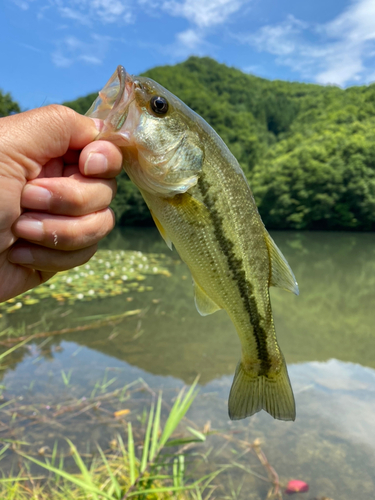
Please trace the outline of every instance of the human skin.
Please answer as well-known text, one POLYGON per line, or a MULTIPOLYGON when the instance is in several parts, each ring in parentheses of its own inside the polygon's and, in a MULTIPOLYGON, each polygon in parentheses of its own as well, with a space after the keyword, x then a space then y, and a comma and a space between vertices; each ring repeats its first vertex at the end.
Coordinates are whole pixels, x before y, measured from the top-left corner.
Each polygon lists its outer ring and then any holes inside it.
POLYGON ((122 155, 117 146, 105 141, 94 141, 103 125, 102 121, 83 116, 64 106, 51 105, 0 119, 0 303, 48 280, 57 272, 72 268, 88 261, 96 251, 99 240, 109 233, 114 225, 114 214, 108 207, 116 192, 116 176, 121 171, 122 155))

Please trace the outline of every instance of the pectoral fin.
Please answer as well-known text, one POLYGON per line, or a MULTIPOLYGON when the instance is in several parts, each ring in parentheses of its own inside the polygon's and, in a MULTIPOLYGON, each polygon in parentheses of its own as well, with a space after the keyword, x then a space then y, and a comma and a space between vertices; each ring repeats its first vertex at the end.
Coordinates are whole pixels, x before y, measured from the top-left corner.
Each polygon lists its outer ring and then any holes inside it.
POLYGON ((205 316, 213 313, 220 309, 221 309, 203 290, 196 282, 193 278, 194 287, 195 291, 195 304, 198 311, 202 316, 205 316))
POLYGON ((266 231, 265 238, 269 253, 271 265, 271 269, 270 286, 279 287, 292 292, 297 295, 299 295, 299 290, 297 281, 288 263, 283 255, 269 234, 266 231))
POLYGON ((156 226, 165 242, 169 248, 171 251, 172 249, 172 242, 170 238, 168 236, 166 231, 160 222, 151 210, 150 208, 150 212, 152 217, 154 221, 156 226))

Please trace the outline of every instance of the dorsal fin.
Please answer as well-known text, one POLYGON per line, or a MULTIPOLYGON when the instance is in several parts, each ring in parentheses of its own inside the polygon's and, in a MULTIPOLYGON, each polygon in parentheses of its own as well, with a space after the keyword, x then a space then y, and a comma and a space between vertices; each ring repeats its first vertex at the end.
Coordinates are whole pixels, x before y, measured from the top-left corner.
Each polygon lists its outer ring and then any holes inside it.
POLYGON ((299 295, 299 290, 297 281, 287 261, 267 231, 265 233, 265 238, 270 258, 271 268, 270 282, 269 286, 279 287, 292 292, 297 295, 299 295))
POLYGON ((168 236, 166 231, 160 222, 151 210, 150 208, 150 212, 152 217, 159 232, 170 250, 172 250, 172 242, 170 238, 168 236))
POLYGON ((198 311, 202 316, 205 316, 213 313, 220 309, 221 309, 203 290, 196 282, 193 278, 195 294, 195 304, 198 311))

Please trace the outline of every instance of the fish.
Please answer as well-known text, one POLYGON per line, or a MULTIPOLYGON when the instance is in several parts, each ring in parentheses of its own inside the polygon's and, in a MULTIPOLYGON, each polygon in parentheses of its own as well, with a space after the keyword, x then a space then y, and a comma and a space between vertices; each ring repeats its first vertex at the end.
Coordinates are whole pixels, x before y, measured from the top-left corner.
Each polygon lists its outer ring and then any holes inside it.
POLYGON ((105 122, 97 139, 108 140, 121 148, 124 160, 123 167, 142 195, 161 235, 170 249, 174 246, 192 274, 197 311, 204 316, 224 308, 235 326, 241 345, 241 357, 236 369, 228 400, 229 419, 236 420, 246 418, 263 409, 276 419, 295 420, 295 401, 284 357, 277 341, 271 308, 269 288, 275 286, 299 294, 297 281, 289 265, 263 224, 248 182, 238 162, 224 142, 208 123, 174 95, 152 79, 129 74, 119 65, 86 114, 105 122))

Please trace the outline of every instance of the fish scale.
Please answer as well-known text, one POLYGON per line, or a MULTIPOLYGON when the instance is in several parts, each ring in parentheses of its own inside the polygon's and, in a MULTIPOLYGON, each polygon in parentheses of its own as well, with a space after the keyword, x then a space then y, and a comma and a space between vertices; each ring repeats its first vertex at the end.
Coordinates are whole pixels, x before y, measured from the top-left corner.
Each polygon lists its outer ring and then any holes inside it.
POLYGON ((203 315, 210 314, 219 309, 226 310, 236 329, 241 342, 242 354, 236 370, 228 402, 230 419, 242 419, 264 409, 276 419, 295 420, 295 404, 284 358, 278 345, 272 315, 269 292, 269 286, 279 286, 298 294, 298 285, 288 264, 263 225, 248 183, 237 161, 224 143, 208 124, 175 96, 151 79, 129 76, 121 66, 117 71, 118 97, 113 100, 113 91, 116 80, 116 74, 109 80, 112 108, 108 111, 107 84, 88 112, 90 116, 104 119, 104 127, 98 138, 112 141, 124 151, 124 167, 130 178, 138 187, 150 210, 158 229, 170 248, 174 245, 182 259, 188 266, 193 277, 197 310, 203 315), (120 123, 121 127, 113 127, 114 123, 120 123), (152 105, 157 100, 159 107, 152 105))

